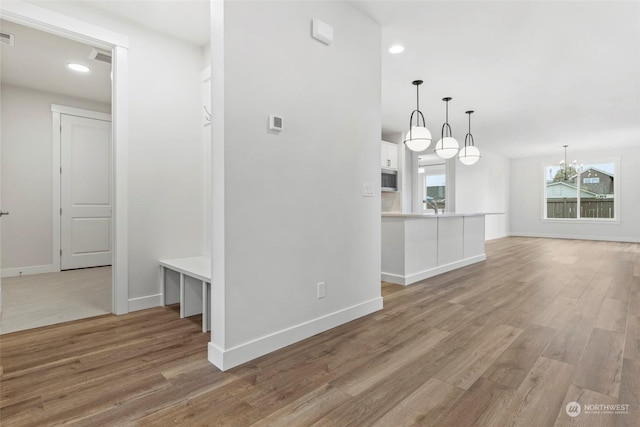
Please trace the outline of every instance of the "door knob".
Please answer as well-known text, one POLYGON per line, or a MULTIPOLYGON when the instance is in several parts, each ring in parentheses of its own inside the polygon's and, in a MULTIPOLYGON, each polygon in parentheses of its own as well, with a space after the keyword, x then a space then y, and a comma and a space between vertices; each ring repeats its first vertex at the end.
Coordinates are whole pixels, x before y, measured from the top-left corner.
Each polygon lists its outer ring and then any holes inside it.
POLYGON ((9 215, 9 212, 1 212, 0 210, 0 217, 9 215))

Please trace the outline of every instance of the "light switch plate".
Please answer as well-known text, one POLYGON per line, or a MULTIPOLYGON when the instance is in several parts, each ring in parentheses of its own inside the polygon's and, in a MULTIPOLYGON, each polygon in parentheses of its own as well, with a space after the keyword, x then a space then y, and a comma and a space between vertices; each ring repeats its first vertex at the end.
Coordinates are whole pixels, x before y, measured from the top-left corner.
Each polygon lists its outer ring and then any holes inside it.
POLYGON ((374 187, 372 183, 370 183, 364 182, 362 186, 362 196, 365 197, 374 197, 374 187))
POLYGON ((321 299, 325 297, 326 295, 326 283, 324 282, 318 282, 317 285, 317 299, 321 299))

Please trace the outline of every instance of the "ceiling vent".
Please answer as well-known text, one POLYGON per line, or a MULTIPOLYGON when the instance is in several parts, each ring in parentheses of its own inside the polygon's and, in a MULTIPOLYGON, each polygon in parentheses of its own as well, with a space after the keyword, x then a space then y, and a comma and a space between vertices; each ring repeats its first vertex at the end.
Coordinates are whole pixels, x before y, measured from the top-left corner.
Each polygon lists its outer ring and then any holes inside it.
POLYGON ((0 33, 0 42, 3 44, 10 45, 10 46, 14 45, 14 35, 9 33, 1 32, 0 33))
POLYGON ((110 64, 112 63, 112 57, 110 52, 102 50, 96 49, 94 48, 89 56, 89 59, 99 61, 110 64))

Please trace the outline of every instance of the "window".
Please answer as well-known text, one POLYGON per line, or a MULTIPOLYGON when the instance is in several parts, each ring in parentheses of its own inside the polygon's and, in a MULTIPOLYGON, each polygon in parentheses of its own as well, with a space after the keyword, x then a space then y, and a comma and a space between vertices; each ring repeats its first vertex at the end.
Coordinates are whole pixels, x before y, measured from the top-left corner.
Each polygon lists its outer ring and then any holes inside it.
POLYGON ((615 178, 617 162, 603 161, 582 165, 576 169, 573 165, 566 168, 557 165, 545 167, 545 218, 550 219, 615 219, 617 200, 616 196, 618 184, 615 178))
POLYGON ((419 155, 417 161, 417 180, 416 197, 417 195, 416 205, 420 206, 420 211, 434 213, 436 208, 439 212, 443 212, 447 208, 446 165, 442 159, 435 155, 419 155))

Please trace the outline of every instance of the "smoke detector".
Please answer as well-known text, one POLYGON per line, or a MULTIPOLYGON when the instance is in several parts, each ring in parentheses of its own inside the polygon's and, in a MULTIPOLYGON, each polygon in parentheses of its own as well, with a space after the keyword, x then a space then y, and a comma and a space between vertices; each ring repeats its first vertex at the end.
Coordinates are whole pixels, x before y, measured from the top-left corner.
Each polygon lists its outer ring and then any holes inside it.
POLYGON ((14 40, 15 36, 13 34, 2 32, 0 32, 0 42, 3 44, 10 45, 10 46, 14 45, 14 40))
POLYGON ((89 56, 89 60, 90 59, 110 64, 112 63, 112 59, 111 52, 106 51, 94 48, 89 56))

